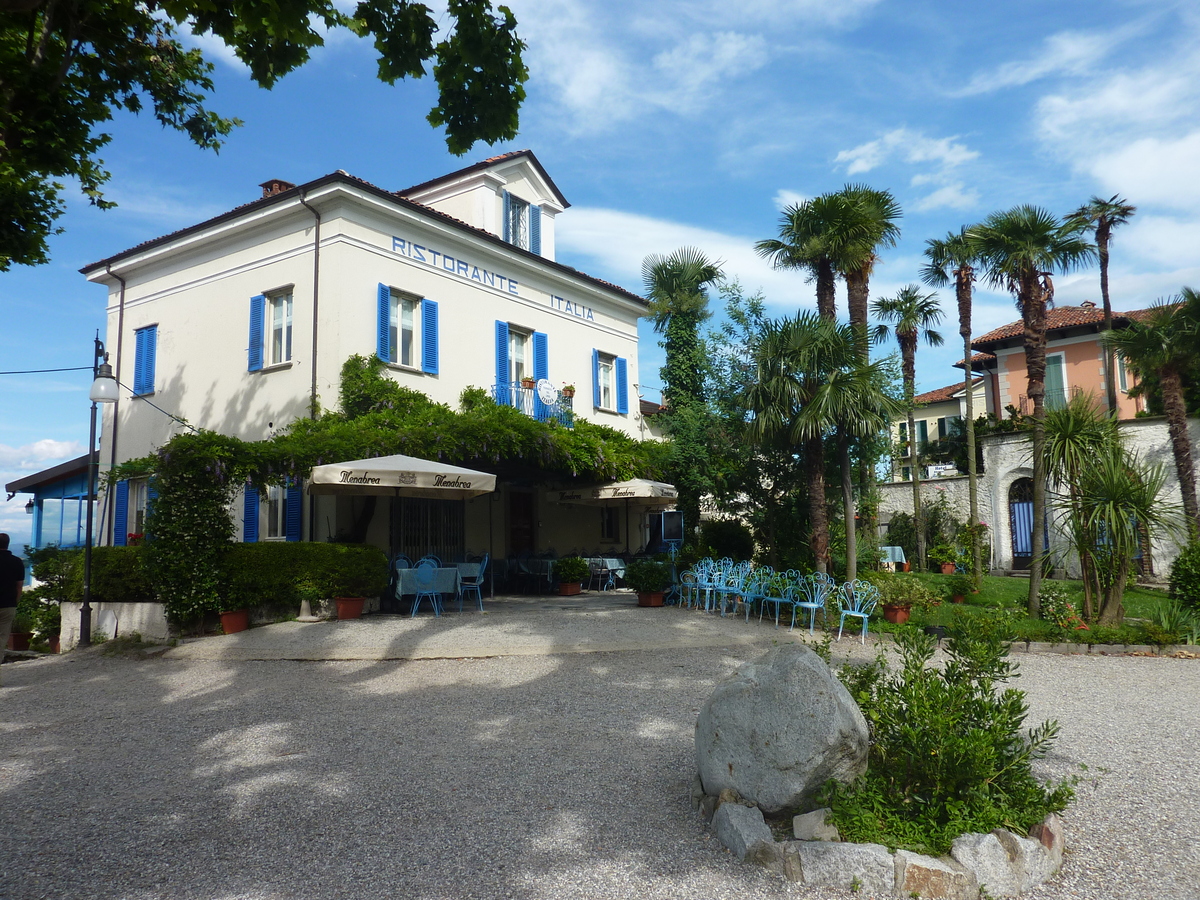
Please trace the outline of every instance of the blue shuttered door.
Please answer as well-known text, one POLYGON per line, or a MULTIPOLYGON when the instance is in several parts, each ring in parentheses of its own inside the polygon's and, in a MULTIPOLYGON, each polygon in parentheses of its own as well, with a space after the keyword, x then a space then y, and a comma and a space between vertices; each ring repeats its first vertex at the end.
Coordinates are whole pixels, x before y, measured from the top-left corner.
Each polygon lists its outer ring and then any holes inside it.
POLYGON ((495 326, 496 353, 495 360, 495 372, 496 376, 494 397, 497 403, 501 405, 512 405, 512 397, 509 382, 509 366, 508 351, 509 331, 507 322, 496 321, 495 326))
POLYGON ((262 370, 263 364, 265 307, 266 299, 265 295, 258 295, 251 298, 250 303, 249 332, 248 361, 248 371, 254 372, 262 370))
POLYGON ((289 483, 286 490, 286 540, 290 542, 297 542, 301 540, 302 515, 302 489, 299 484, 289 483))
POLYGON ((593 349, 592 354, 593 401, 594 407, 599 408, 601 404, 601 393, 599 375, 599 353, 598 349, 593 349))
POLYGON ((1033 505, 1032 501, 1021 501, 1019 502, 1010 502, 1010 522, 1012 530, 1012 540, 1013 556, 1018 557, 1028 557, 1032 555, 1033 505))
POLYGON ((128 501, 129 485, 127 479, 116 482, 115 488, 114 509, 113 546, 126 546, 128 530, 128 501))
MULTIPOLYGON (((549 370, 548 365, 548 337, 545 333, 534 332, 532 336, 533 369, 535 379, 548 379, 549 370)), ((548 409, 535 391, 534 398, 534 416, 541 421, 545 421, 548 416, 548 409)))
POLYGON ((429 374, 438 374, 439 369, 438 356, 438 304, 434 301, 426 299, 421 301, 422 349, 422 371, 429 374))
POLYGON ((391 291, 389 286, 379 283, 377 290, 377 355, 384 361, 392 362, 392 351, 390 337, 390 323, 391 291))
POLYGON ((502 191, 502 240, 509 243, 512 243, 511 224, 511 195, 506 191, 502 191))
POLYGON ((243 514, 243 542, 257 542, 259 538, 259 511, 260 497, 258 491, 252 485, 246 484, 244 493, 243 514))
POLYGON ((617 413, 628 414, 628 387, 627 364, 626 358, 616 357, 614 369, 616 384, 617 413))
POLYGON ((541 209, 539 205, 530 205, 529 211, 530 245, 529 249, 536 254, 541 255, 541 209))

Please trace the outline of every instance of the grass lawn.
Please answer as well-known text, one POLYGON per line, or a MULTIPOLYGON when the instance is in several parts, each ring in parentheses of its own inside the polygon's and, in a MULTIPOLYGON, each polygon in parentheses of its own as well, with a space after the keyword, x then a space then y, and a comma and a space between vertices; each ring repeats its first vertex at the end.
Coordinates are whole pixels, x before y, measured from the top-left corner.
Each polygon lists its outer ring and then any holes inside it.
MULTIPOLYGON (((1019 613, 1027 607, 1029 582, 1026 578, 983 576, 980 593, 967 596, 964 604, 952 604, 948 598, 940 605, 927 610, 913 609, 908 625, 894 625, 873 618, 871 628, 878 631, 893 631, 907 627, 950 624, 956 614, 972 614, 999 609, 1011 610, 1012 622, 1015 636, 1023 640, 1142 644, 1182 642, 1184 636, 1168 634, 1147 621, 1152 619, 1154 607, 1166 597, 1166 591, 1138 586, 1126 590, 1124 597, 1127 624, 1117 627, 1093 627, 1088 630, 1066 630, 1044 620, 1032 619, 1019 613)), ((952 577, 931 573, 910 573, 902 576, 919 579, 940 596, 947 594, 947 585, 952 577)), ((1054 581, 1064 586, 1077 608, 1081 607, 1083 594, 1082 582, 1074 580, 1054 581)))

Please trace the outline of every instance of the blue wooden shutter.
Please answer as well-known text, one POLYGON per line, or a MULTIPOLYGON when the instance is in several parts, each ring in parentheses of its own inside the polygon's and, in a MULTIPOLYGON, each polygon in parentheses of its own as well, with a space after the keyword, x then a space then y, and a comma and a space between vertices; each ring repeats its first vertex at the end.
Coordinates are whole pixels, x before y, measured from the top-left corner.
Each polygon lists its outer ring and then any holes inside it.
POLYGON ((127 546, 128 522, 128 503, 129 485, 127 479, 116 482, 115 488, 113 546, 127 546))
POLYGON ((530 245, 529 249, 534 253, 540 255, 541 253, 541 206, 531 204, 529 208, 529 223, 530 245))
POLYGON ((243 515, 243 542, 257 542, 259 538, 259 511, 260 497, 258 492, 251 484, 247 483, 244 492, 243 515))
POLYGON ((154 391, 156 326, 149 326, 136 331, 134 386, 134 394, 148 394, 154 391))
POLYGON ((502 240, 509 243, 512 243, 511 224, 511 195, 506 191, 502 191, 502 240))
POLYGON ((593 403, 594 407, 599 408, 601 403, 601 393, 599 375, 599 353, 598 349, 593 349, 592 359, 593 397, 593 403))
POLYGON ((248 359, 248 371, 254 372, 262 370, 263 364, 264 336, 264 324, 266 299, 265 295, 258 295, 251 298, 250 303, 248 359))
POLYGON ((145 339, 143 331, 139 329, 135 333, 135 354, 133 378, 133 391, 135 395, 144 393, 144 385, 143 370, 145 359, 145 339))
POLYGON ((146 346, 145 363, 143 368, 144 386, 143 393, 153 393, 155 389, 156 347, 157 326, 150 326, 143 331, 146 335, 146 346))
POLYGON ((301 540, 302 511, 302 487, 297 483, 288 483, 286 490, 286 540, 290 542, 297 542, 301 540))
MULTIPOLYGON (((532 336, 533 372, 535 379, 548 379, 548 337, 545 333, 534 332, 532 336)), ((548 411, 545 404, 535 390, 534 395, 534 416, 540 421, 545 421, 548 416, 548 411)))
POLYGON ((512 397, 509 382, 509 367, 508 348, 509 334, 508 323, 501 321, 496 321, 495 325, 496 347, 496 373, 495 396, 496 402, 501 405, 512 405, 512 397))
POLYGON ((391 290, 389 286, 379 283, 377 291, 377 355, 386 362, 392 361, 392 351, 390 337, 391 290))
POLYGON ((422 333, 422 371, 431 374, 438 374, 439 369, 438 358, 438 305, 436 301, 425 299, 421 301, 422 333))
POLYGON ((626 358, 616 357, 614 367, 616 387, 617 413, 627 414, 629 405, 627 377, 627 363, 626 358))

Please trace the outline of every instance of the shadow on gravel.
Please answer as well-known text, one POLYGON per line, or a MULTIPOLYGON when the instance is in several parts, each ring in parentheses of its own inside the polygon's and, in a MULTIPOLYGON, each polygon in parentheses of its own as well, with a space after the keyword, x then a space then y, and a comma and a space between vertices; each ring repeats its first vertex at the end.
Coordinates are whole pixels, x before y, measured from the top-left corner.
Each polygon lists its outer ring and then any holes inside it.
MULTIPOLYGON (((784 882, 740 864, 711 840, 689 802, 695 713, 718 679, 771 643, 766 627, 758 648, 574 654, 487 659, 372 662, 208 662, 108 659, 89 652, 5 668, 0 746, 0 827, 9 838, 0 852, 0 896, 74 898, 643 897, 785 896, 784 882)), ((687 614, 671 611, 680 633, 688 633, 687 614)))

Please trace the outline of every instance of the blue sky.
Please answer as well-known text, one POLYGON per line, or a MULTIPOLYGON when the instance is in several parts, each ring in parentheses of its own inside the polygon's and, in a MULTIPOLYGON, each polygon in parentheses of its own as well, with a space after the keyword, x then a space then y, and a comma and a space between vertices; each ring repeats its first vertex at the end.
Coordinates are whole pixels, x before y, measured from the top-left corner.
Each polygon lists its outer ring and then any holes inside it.
MULTIPOLYGON (((796 274, 773 271, 753 254, 753 241, 774 235, 782 205, 856 181, 893 191, 904 208, 901 244, 885 253, 872 281, 872 296, 885 296, 916 280, 925 240, 1026 201, 1063 214, 1095 195, 1123 194, 1140 211, 1114 239, 1111 290, 1116 309, 1138 308, 1200 281, 1200 11, 1194 4, 1154 2, 1011 2, 999 4, 872 0, 710 0, 596 3, 585 0, 513 1, 532 72, 518 140, 454 158, 423 118, 434 98, 430 79, 388 87, 376 82, 370 45, 341 34, 272 91, 257 89, 223 47, 201 40, 217 67, 211 109, 245 120, 219 154, 200 151, 147 116, 117 118, 103 158, 114 175, 107 192, 120 208, 100 213, 74 194, 49 266, 0 274, 0 370, 90 365, 91 335, 103 326, 104 290, 78 275, 80 266, 257 198, 259 183, 273 176, 300 183, 341 168, 390 190, 403 188, 504 150, 531 147, 573 205, 557 222, 559 260, 638 291, 642 258, 687 244, 703 248, 749 289, 762 289, 773 315, 814 307, 813 287, 796 274)), ((89 372, 2 377, 0 396, 0 484, 82 453, 86 444, 89 372)), ((919 388, 932 389, 956 380, 951 346, 918 353, 919 388)), ((1009 296, 980 290, 975 311, 976 334, 1017 318, 1009 296)), ((1095 269, 1056 280, 1060 304, 1099 298, 1095 269)), ((643 395, 656 400, 661 352, 645 328, 641 353, 643 395)), ((0 507, 0 528, 29 539, 21 495, 0 507)), ((943 291, 947 337, 956 333, 952 292, 943 291)))

